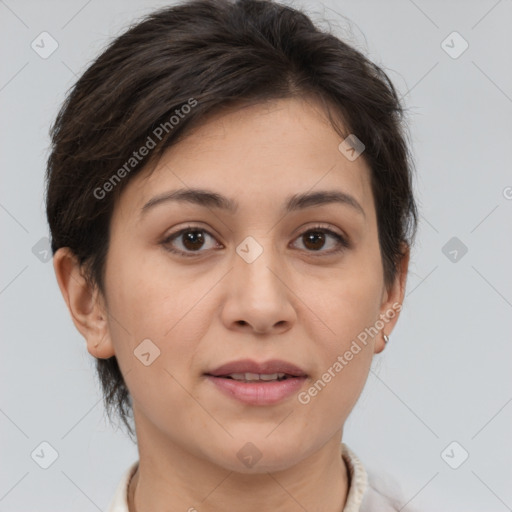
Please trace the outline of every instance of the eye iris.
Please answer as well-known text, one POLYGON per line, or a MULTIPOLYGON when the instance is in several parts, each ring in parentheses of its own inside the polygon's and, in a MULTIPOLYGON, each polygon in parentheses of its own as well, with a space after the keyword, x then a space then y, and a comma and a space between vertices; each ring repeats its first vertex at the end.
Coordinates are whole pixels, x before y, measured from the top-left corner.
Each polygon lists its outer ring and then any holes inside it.
POLYGON ((182 234, 184 238, 183 243, 186 248, 190 250, 199 249, 203 245, 204 241, 204 237, 202 232, 198 230, 190 230, 182 234))
POLYGON ((324 233, 317 231, 312 231, 303 235, 305 240, 305 246, 311 249, 321 249, 325 242, 325 233, 324 233), (308 245, 311 241, 313 244, 313 248, 308 245), (320 241, 320 245, 314 244, 320 241))

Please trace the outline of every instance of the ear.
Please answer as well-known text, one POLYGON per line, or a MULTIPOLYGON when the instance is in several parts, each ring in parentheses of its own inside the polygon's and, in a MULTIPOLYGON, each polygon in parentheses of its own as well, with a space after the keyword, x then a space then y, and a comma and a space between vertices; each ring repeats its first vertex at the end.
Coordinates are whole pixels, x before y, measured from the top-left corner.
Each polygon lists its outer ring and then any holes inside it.
POLYGON ((114 349, 111 341, 107 318, 107 313, 103 298, 96 286, 94 290, 87 282, 83 273, 83 269, 79 264, 78 260, 70 248, 66 247, 57 250, 53 258, 53 264, 59 287, 69 310, 74 324, 78 330, 87 341, 87 351, 96 358, 108 358, 114 356, 114 349))
POLYGON ((402 258, 397 266, 397 270, 394 282, 388 287, 384 287, 379 319, 384 323, 381 333, 376 341, 373 352, 377 354, 383 351, 386 345, 384 339, 384 335, 390 336, 398 319, 402 306, 405 295, 406 282, 410 258, 410 247, 404 243, 402 245, 402 258))

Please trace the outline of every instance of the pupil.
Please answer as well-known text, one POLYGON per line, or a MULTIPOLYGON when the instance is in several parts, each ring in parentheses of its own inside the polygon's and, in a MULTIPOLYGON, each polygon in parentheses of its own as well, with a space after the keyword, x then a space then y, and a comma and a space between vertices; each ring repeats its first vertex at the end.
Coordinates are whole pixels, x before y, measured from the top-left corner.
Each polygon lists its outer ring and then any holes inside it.
POLYGON ((310 233, 304 235, 306 238, 305 246, 309 248, 318 249, 322 248, 322 247, 324 243, 324 237, 325 237, 324 233, 318 232, 319 231, 315 232, 308 232, 310 233), (308 245, 311 241, 313 243, 313 247, 308 246, 308 245), (320 245, 315 245, 315 240, 316 242, 320 241, 320 245))
MULTIPOLYGON (((197 230, 191 230, 183 234, 185 235, 184 243, 185 247, 190 250, 199 249, 204 243, 204 237, 201 231, 197 230)), ((311 249, 321 249, 325 242, 325 234, 321 232, 315 231, 317 232, 310 232, 304 235, 305 241, 305 246, 311 249)))
POLYGON ((186 248, 191 250, 200 248, 204 242, 204 238, 201 231, 195 230, 193 231, 189 231, 184 234, 185 236, 184 245, 186 248))

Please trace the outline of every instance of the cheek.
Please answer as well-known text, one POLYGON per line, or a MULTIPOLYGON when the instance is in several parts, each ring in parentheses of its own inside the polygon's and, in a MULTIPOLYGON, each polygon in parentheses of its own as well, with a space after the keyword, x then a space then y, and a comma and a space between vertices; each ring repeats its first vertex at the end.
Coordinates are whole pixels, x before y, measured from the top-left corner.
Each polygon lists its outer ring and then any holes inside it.
MULTIPOLYGON (((206 302, 201 299, 220 277, 216 275, 191 276, 183 272, 170 272, 162 258, 139 257, 134 253, 124 258, 116 257, 116 253, 112 250, 112 261, 117 263, 109 267, 107 289, 111 290, 109 298, 109 328, 117 358, 125 368, 140 367, 140 361, 135 359, 139 345, 148 338, 160 352, 157 360, 172 372, 177 371, 177 362, 181 362, 180 371, 186 371, 190 360, 196 348, 195 344, 203 337, 210 324, 208 316, 204 310, 206 302), (172 354, 168 349, 172 345, 172 354)), ((146 341, 147 346, 151 349, 152 345, 146 341)))
POLYGON ((320 317, 329 328, 318 327, 323 331, 317 330, 316 335, 310 334, 316 342, 312 350, 311 358, 320 362, 316 374, 301 403, 311 401, 309 405, 318 417, 328 418, 333 426, 343 424, 360 396, 368 376, 374 352, 374 338, 368 334, 367 329, 375 323, 379 310, 379 294, 375 285, 370 283, 363 288, 360 283, 346 283, 342 286, 333 286, 329 290, 329 301, 319 300, 317 304, 320 317))
POLYGON ((330 346, 335 345, 337 349, 341 349, 362 331, 374 323, 378 318, 382 298, 383 282, 382 270, 379 263, 362 257, 357 258, 343 267, 334 269, 318 278, 306 277, 302 278, 301 285, 302 293, 307 299, 306 303, 314 315, 322 321, 323 329, 327 336, 330 346))
POLYGON ((197 340, 201 340, 208 325, 206 320, 198 322, 203 317, 201 300, 206 284, 201 281, 192 287, 182 275, 169 275, 169 270, 158 268, 158 261, 141 258, 137 260, 133 254, 130 258, 119 259, 119 265, 110 269, 108 288, 112 292, 109 301, 109 328, 117 359, 129 390, 137 407, 156 422, 178 429, 177 415, 171 411, 182 411, 179 421, 187 421, 193 413, 190 395, 185 391, 192 361, 196 350, 197 340), (164 279, 165 271, 169 277, 164 279))
MULTIPOLYGON (((367 378, 372 359, 375 338, 369 328, 373 326, 379 317, 383 282, 382 270, 378 259, 368 251, 369 256, 355 258, 343 268, 334 269, 328 278, 317 281, 315 288, 319 292, 309 295, 308 306, 322 322, 309 323, 312 329, 309 333, 310 339, 316 340, 314 358, 322 362, 319 376, 321 381, 318 385, 322 390, 323 399, 318 401, 325 404, 336 403, 339 407, 338 412, 348 411, 355 403, 367 378)), ((304 291, 307 284, 311 284, 311 277, 303 281, 304 291)))

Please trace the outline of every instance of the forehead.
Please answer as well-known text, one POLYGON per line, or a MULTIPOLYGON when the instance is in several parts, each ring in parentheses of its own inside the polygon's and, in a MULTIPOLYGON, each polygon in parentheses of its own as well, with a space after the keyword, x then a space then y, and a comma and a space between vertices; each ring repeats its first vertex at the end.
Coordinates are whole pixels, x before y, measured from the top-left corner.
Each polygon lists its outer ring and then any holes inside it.
POLYGON ((370 171, 364 159, 349 160, 338 148, 343 139, 333 128, 325 112, 319 104, 301 99, 283 99, 242 108, 225 110, 209 116, 201 123, 188 132, 184 138, 166 151, 154 168, 143 170, 131 180, 120 198, 120 209, 138 216, 145 204, 158 194, 179 189, 198 188, 216 191, 235 200, 241 209, 245 204, 282 206, 284 200, 295 194, 302 194, 307 191, 335 189, 353 197, 367 210, 373 206, 370 184, 370 171))

